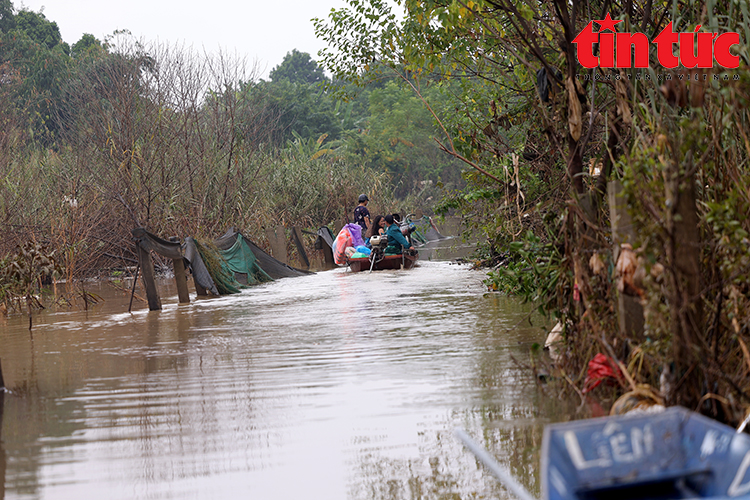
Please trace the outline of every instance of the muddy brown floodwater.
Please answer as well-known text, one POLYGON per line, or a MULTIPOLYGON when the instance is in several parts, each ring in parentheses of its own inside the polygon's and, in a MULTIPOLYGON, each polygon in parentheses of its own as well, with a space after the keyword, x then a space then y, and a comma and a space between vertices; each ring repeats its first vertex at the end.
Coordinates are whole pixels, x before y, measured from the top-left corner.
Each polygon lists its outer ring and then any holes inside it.
POLYGON ((4 397, 0 457, 4 499, 328 499, 453 499, 508 498, 508 494, 452 434, 460 426, 484 446, 532 492, 539 493, 539 452, 544 424, 557 418, 557 403, 538 389, 532 376, 512 359, 528 360, 530 346, 545 339, 541 323, 514 328, 532 308, 513 299, 485 292, 482 272, 439 259, 439 251, 412 270, 353 274, 342 268, 253 287, 235 295, 176 304, 176 293, 167 281, 160 284, 164 310, 150 313, 141 302, 132 314, 127 313, 128 296, 105 283, 90 286, 107 300, 91 309, 49 311, 35 315, 32 337, 25 316, 12 316, 3 322, 0 355, 8 392, 4 397))

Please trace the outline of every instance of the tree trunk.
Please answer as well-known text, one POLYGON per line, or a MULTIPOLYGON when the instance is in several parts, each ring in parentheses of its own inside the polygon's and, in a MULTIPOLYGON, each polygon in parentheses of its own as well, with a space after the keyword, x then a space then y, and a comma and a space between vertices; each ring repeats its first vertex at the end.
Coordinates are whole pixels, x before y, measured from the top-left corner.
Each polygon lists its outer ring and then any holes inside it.
POLYGON ((678 164, 672 163, 668 170, 667 195, 667 226, 669 237, 666 250, 671 270, 671 289, 669 293, 670 316, 674 365, 674 382, 671 393, 665 395, 669 403, 680 404, 695 410, 705 389, 701 360, 701 347, 704 343, 700 277, 701 265, 701 255, 699 221, 696 204, 695 174, 693 167, 692 152, 689 152, 683 164, 685 171, 681 172, 678 164))

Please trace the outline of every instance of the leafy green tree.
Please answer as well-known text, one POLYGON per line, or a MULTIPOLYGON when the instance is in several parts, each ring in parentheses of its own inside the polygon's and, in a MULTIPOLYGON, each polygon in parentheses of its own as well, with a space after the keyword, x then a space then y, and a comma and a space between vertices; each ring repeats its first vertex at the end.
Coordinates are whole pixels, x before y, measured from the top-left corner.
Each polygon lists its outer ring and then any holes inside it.
POLYGON ((343 131, 360 131, 364 127, 369 116, 370 96, 371 91, 381 86, 375 85, 370 85, 365 88, 352 88, 344 82, 332 82, 327 90, 336 103, 336 114, 340 119, 343 131), (336 92, 340 88, 349 88, 349 92, 336 92))
POLYGON ((270 72, 271 80, 246 85, 246 90, 256 96, 260 96, 267 101, 278 118, 279 140, 278 144, 283 145, 290 141, 302 139, 316 141, 324 135, 331 140, 340 138, 343 120, 339 115, 345 111, 334 99, 332 94, 326 90, 325 84, 329 82, 321 69, 308 53, 299 52, 296 49, 286 55, 282 62, 270 72))
POLYGON ((323 84, 329 82, 323 71, 311 57, 309 53, 303 52, 293 49, 292 52, 287 53, 283 61, 270 72, 271 81, 277 83, 284 80, 297 84, 323 84))
POLYGON ((0 33, 6 33, 12 30, 15 26, 15 21, 14 8, 12 2, 9 0, 0 0, 0 33))
POLYGON ((89 53, 104 50, 102 42, 92 35, 87 33, 82 35, 81 39, 72 46, 70 54, 72 58, 80 58, 89 53))
MULTIPOLYGON (((16 14, 15 19, 16 29, 25 33, 33 41, 49 49, 52 49, 63 43, 59 28, 56 22, 49 21, 41 11, 37 13, 27 10, 21 10, 16 14)), ((63 50, 67 53, 69 50, 63 50)))
POLYGON ((342 130, 340 122, 337 118, 335 110, 336 104, 330 95, 326 93, 325 89, 317 84, 293 83, 287 80, 283 80, 266 84, 270 99, 279 116, 279 126, 283 133, 284 140, 290 140, 293 136, 293 132, 305 139, 316 139, 326 133, 332 139, 339 137, 342 130))
MULTIPOLYGON (((468 36, 468 41, 463 40, 455 30, 439 39, 435 36, 442 29, 436 19, 424 16, 424 12, 431 4, 417 5, 413 17, 408 10, 405 20, 401 21, 390 3, 384 0, 369 0, 365 2, 351 1, 348 8, 334 9, 327 20, 314 19, 317 36, 327 42, 329 46, 320 52, 322 65, 332 73, 336 81, 342 81, 355 86, 364 86, 384 78, 398 77, 414 91, 436 121, 441 131, 440 138, 435 138, 441 149, 497 182, 503 182, 473 159, 463 154, 453 140, 453 134, 443 123, 444 117, 437 114, 434 108, 437 103, 427 101, 421 91, 422 83, 454 75, 460 78, 477 77, 464 70, 457 72, 458 64, 451 56, 452 50, 460 51, 476 59, 477 50, 467 50, 477 35, 468 36)), ((468 138, 476 128, 476 124, 472 124, 472 130, 462 131, 468 138)), ((443 13, 438 20, 454 18, 443 13)), ((459 2, 451 2, 452 9, 457 8, 459 2)), ((508 63, 504 60, 497 63, 503 67, 508 63)), ((487 53, 490 59, 497 53, 487 53)), ((495 75, 485 75, 493 79, 495 75)))
POLYGON ((60 90, 68 75, 70 59, 68 55, 69 50, 67 44, 62 43, 57 25, 46 20, 43 15, 27 11, 21 11, 15 17, 16 27, 9 32, 0 33, 0 64, 5 64, 18 78, 13 80, 11 91, 13 105, 20 120, 26 122, 33 137, 49 146, 53 146, 59 131, 59 127, 54 118, 54 110, 60 99, 60 90))
MULTIPOLYGON (((440 132, 434 121, 433 117, 420 100, 410 89, 393 80, 370 93, 370 102, 367 132, 364 140, 365 146, 363 153, 373 165, 390 173, 398 186, 396 193, 403 197, 409 192, 419 190, 422 183, 429 181, 436 183, 440 181, 455 185, 460 183, 460 165, 442 152, 434 139, 440 132)), ((440 90, 436 84, 423 92, 429 97, 437 100, 440 90)))

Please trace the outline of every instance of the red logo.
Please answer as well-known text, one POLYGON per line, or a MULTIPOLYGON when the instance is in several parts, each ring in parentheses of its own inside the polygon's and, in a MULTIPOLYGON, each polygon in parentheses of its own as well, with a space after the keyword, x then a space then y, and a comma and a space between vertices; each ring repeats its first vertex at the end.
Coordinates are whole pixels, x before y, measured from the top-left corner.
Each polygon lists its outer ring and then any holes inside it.
MULTIPOLYGON (((623 21, 615 20, 607 13, 605 19, 591 21, 576 37, 572 42, 576 45, 577 59, 584 68, 647 68, 649 64, 649 41, 645 33, 617 33, 614 25, 623 21), (599 43, 599 55, 594 55, 594 46, 599 43), (600 31, 594 32, 593 23, 600 24, 600 31)), ((739 56, 731 53, 730 48, 740 42, 739 32, 718 33, 698 32, 702 25, 695 27, 695 32, 675 33, 671 21, 652 41, 657 47, 657 59, 664 68, 675 68, 680 64, 686 68, 711 68, 716 63, 725 68, 739 68, 739 56), (678 44, 677 56, 674 51, 674 44, 678 44)))

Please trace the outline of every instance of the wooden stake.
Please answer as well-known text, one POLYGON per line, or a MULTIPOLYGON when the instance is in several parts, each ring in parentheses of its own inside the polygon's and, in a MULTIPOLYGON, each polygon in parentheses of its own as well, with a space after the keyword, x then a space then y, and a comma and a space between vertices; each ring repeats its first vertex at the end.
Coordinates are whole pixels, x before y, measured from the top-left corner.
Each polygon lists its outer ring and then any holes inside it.
POLYGON ((308 270, 310 266, 310 262, 306 253, 304 245, 302 241, 302 237, 300 231, 298 227, 294 226, 292 229, 292 238, 295 244, 303 264, 304 264, 308 270))
POLYGON ((29 330, 31 333, 32 329, 32 301, 31 297, 30 292, 28 292, 26 298, 27 308, 28 312, 29 324, 29 330))
POLYGON ((173 259, 174 273, 178 294, 179 303, 189 303, 190 301, 185 271, 185 267, 183 257, 178 259, 173 259))
POLYGON ((276 228, 266 228, 266 234, 271 250, 272 256, 280 262, 287 264, 288 260, 286 248, 286 244, 285 231, 283 226, 279 226, 276 228))
POLYGON ((162 308, 155 280, 154 266, 149 252, 142 248, 139 243, 136 243, 137 250, 140 266, 142 270, 142 277, 145 289, 146 289, 147 300, 150 311, 159 310, 162 308))

